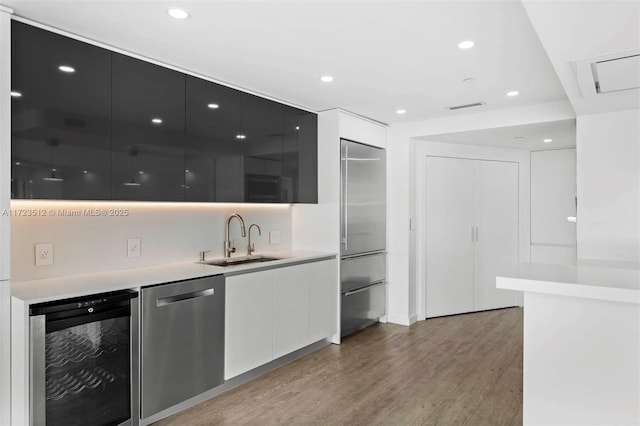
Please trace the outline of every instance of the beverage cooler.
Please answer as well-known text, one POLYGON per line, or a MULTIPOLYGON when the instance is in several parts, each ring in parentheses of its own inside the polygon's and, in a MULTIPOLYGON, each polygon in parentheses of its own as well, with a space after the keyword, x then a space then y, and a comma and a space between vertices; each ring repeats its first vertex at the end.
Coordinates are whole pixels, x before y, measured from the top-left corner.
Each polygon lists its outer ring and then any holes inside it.
POLYGON ((120 291, 34 305, 30 306, 30 326, 31 334, 30 363, 31 391, 30 400, 31 424, 52 426, 109 425, 130 425, 138 423, 138 346, 137 339, 138 293, 133 291, 120 291))

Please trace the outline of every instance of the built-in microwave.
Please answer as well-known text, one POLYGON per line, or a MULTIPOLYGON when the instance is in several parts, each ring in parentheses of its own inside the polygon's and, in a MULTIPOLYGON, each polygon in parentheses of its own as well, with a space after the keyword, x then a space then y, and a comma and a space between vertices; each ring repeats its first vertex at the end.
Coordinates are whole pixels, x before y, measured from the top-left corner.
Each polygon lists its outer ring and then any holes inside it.
POLYGON ((275 203, 280 202, 282 197, 281 182, 281 177, 279 176, 259 174, 245 174, 245 201, 252 202, 275 203))

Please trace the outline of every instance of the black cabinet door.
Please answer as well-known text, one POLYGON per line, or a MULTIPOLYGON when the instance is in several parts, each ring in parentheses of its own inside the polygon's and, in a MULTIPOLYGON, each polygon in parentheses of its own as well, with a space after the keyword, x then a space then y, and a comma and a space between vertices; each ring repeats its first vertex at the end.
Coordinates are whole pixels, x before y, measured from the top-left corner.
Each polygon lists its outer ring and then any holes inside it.
POLYGON ((184 144, 185 116, 185 75, 175 71, 119 54, 113 53, 112 60, 112 192, 114 200, 171 201, 183 201, 185 182, 184 144))
POLYGON ((318 172, 317 167, 317 115, 309 112, 284 105, 283 131, 284 137, 284 153, 283 178, 287 184, 283 201, 291 203, 317 203, 318 172))
POLYGON ((185 201, 203 201, 236 202, 242 201, 240 140, 236 138, 240 131, 240 107, 241 97, 239 91, 191 76, 186 76, 186 128, 185 151, 185 201))
POLYGON ((12 25, 12 180, 11 187, 13 199, 78 199, 101 200, 110 198, 111 148, 110 122, 111 118, 111 53, 106 50, 21 23, 13 20, 12 25))
POLYGON ((241 176, 244 202, 273 203, 283 202, 283 193, 287 191, 286 183, 283 178, 283 137, 282 126, 283 120, 283 105, 269 100, 242 92, 241 123, 241 132, 236 136, 241 152, 241 176))

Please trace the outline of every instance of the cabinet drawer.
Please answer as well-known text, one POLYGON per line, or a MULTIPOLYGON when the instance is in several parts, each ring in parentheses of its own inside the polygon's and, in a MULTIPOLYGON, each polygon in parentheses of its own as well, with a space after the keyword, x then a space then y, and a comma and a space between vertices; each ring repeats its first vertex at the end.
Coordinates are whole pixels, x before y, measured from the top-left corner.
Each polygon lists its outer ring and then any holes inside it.
POLYGON ((381 316, 385 315, 386 285, 385 281, 358 290, 343 292, 341 296, 341 335, 344 336, 366 327, 378 321, 381 316))
POLYGON ((386 253, 375 253, 377 254, 364 255, 355 257, 345 258, 341 259, 341 267, 340 271, 341 281, 341 288, 342 292, 363 287, 371 283, 382 281, 386 279, 386 253))

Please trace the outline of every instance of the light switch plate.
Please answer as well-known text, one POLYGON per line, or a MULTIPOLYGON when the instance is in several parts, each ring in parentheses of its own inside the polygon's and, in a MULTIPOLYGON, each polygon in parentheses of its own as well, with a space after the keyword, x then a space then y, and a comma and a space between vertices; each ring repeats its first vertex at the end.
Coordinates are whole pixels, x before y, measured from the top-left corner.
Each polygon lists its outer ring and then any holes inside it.
POLYGON ((280 231, 270 231, 269 234, 269 243, 273 245, 274 244, 279 244, 280 242, 280 231))
POLYGON ((44 243, 40 244, 35 244, 35 266, 44 266, 53 265, 54 261, 53 256, 54 255, 53 250, 53 243, 44 243))
POLYGON ((136 257, 140 257, 141 255, 141 242, 140 238, 129 238, 131 239, 127 239, 127 257, 129 258, 136 257))

